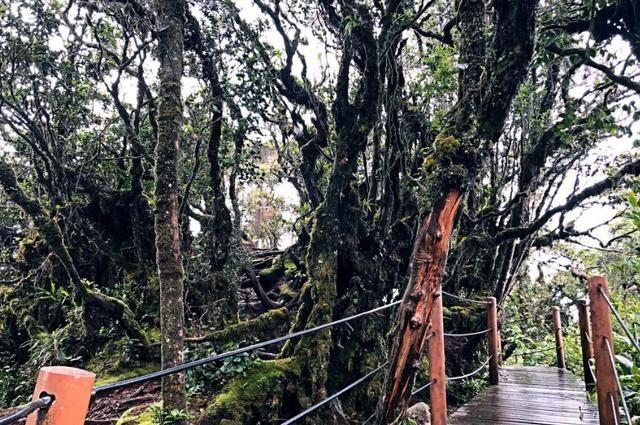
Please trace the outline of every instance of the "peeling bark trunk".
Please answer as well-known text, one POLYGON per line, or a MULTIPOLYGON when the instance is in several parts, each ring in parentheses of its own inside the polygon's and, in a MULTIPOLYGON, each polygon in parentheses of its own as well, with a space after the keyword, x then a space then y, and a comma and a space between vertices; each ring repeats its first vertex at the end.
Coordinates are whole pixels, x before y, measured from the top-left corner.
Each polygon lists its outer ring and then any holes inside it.
MULTIPOLYGON (((183 32, 185 8, 184 2, 179 0, 157 0, 156 7, 158 34, 158 50, 160 87, 158 93, 158 135, 156 148, 155 189, 156 211, 155 220, 156 242, 156 257, 160 287, 161 344, 162 369, 184 362, 184 309, 183 296, 184 274, 182 262, 178 204, 178 178, 177 171, 179 152, 179 141, 182 117, 181 82, 183 66, 183 32)), ((174 374, 162 379, 163 410, 167 412, 177 409, 186 409, 184 374, 174 374)))
POLYGON ((412 260, 410 281, 406 289, 403 303, 399 313, 399 325, 392 355, 393 360, 389 368, 389 373, 385 385, 386 396, 383 404, 378 408, 383 410, 379 416, 387 424, 405 417, 408 398, 415 373, 418 369, 420 357, 427 333, 436 290, 440 286, 445 266, 455 218, 464 192, 459 187, 452 187, 441 198, 436 201, 432 210, 423 223, 416 241, 412 260))

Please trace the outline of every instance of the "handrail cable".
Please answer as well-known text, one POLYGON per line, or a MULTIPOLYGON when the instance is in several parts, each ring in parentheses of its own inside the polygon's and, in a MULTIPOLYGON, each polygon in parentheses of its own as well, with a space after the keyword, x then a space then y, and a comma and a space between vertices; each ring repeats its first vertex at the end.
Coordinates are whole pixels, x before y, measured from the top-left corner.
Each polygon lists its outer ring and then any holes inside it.
POLYGON ((533 350, 522 352, 516 352, 511 355, 515 356, 522 356, 539 353, 547 352, 551 351, 556 350, 556 347, 551 347, 549 348, 537 350, 533 350))
POLYGON ((585 335, 585 337, 589 343, 593 345, 593 343, 592 339, 589 335, 588 333, 583 334, 585 335))
POLYGON ((464 333, 444 333, 442 334, 446 337, 467 337, 481 335, 489 333, 492 329, 493 328, 489 328, 484 330, 476 332, 464 333))
POLYGON ((597 385, 597 379, 595 375, 595 372, 589 361, 588 368, 588 369, 593 380, 593 383, 597 385))
POLYGON ((608 393, 610 403, 612 411, 614 414, 613 416, 615 421, 615 425, 620 425, 619 418, 619 416, 616 411, 618 410, 616 406, 616 404, 614 396, 612 393, 608 393))
POLYGON ((616 366, 616 362, 613 355, 611 346, 609 341, 605 336, 604 341, 605 341, 609 359, 613 370, 616 384, 620 397, 624 413, 628 424, 632 424, 630 413, 626 402, 621 383, 620 379, 617 372, 616 366))
POLYGON ((624 322, 619 313, 601 286, 597 288, 603 297, 619 323, 623 329, 638 352, 640 353, 640 344, 637 339, 633 336, 626 323, 624 322))
POLYGON ((411 396, 413 396, 429 387, 435 383, 436 383, 437 380, 436 379, 432 379, 425 385, 413 391, 412 390, 411 396))
POLYGON ((287 425, 292 424, 315 410, 333 400, 346 392, 359 385, 388 365, 391 362, 387 361, 375 369, 350 384, 337 392, 331 395, 317 403, 306 409, 297 415, 289 419, 280 425, 287 425))
POLYGON ((0 425, 6 425, 14 423, 20 420, 25 418, 35 411, 40 409, 46 407, 52 403, 54 397, 48 396, 44 396, 27 404, 22 407, 17 411, 10 415, 0 418, 0 425))
POLYGON ((467 374, 459 376, 453 377, 447 377, 446 380, 449 381, 455 381, 460 380, 471 377, 481 372, 489 363, 493 356, 492 354, 479 368, 467 374))
POLYGON ((443 295, 445 295, 455 299, 457 299, 464 302, 472 303, 480 305, 486 305, 490 304, 486 301, 481 301, 468 298, 465 298, 445 291, 441 291, 443 295))
POLYGON ((251 345, 226 352, 206 357, 202 359, 187 362, 155 372, 131 378, 94 388, 93 395, 161 378, 172 374, 234 356, 299 337, 325 329, 332 326, 350 321, 394 306, 400 304, 403 300, 399 300, 388 304, 374 308, 370 310, 311 328, 292 333, 287 335, 256 343, 251 345))

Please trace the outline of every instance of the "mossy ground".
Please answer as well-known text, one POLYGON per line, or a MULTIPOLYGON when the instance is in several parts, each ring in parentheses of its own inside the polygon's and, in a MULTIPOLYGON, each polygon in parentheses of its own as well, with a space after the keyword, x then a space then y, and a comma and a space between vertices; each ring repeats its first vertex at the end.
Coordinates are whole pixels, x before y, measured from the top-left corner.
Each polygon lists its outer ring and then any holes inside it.
POLYGON ((159 365, 155 363, 145 363, 140 366, 132 369, 117 369, 104 374, 104 369, 101 369, 94 364, 87 365, 87 369, 97 373, 97 379, 94 386, 99 386, 118 381, 157 371, 159 369, 159 365))
POLYGON ((159 402, 149 406, 145 409, 141 409, 138 407, 134 407, 124 412, 124 414, 120 417, 116 423, 116 425, 157 425, 156 416, 153 411, 152 406, 160 406, 160 402, 159 402))

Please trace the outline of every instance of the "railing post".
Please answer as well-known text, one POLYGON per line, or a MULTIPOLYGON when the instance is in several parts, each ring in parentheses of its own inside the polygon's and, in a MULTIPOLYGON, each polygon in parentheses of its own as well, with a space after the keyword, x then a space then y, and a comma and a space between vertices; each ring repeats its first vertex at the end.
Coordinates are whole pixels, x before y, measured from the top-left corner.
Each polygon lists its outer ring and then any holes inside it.
POLYGON ((589 321, 589 317, 587 309, 587 302, 584 298, 577 301, 577 305, 579 318, 579 326, 580 338, 582 357, 584 378, 586 390, 590 392, 594 390, 595 386, 595 382, 593 378, 593 373, 590 365, 590 361, 593 357, 593 350, 591 344, 591 330, 589 321))
POLYGON ((431 425, 447 425, 446 379, 444 339, 443 311, 442 300, 442 294, 441 289, 436 292, 431 317, 431 331, 433 335, 429 340, 429 378, 435 382, 429 387, 430 393, 431 425))
POLYGON ((84 425, 95 380, 95 374, 84 370, 68 367, 56 366, 54 367, 44 367, 40 369, 33 395, 34 400, 48 394, 54 399, 48 408, 37 411, 28 416, 26 425, 84 425))
POLYGON ((593 349, 595 361, 596 386, 597 392, 599 416, 601 425, 609 425, 619 423, 619 401, 615 377, 614 365, 611 364, 606 345, 608 340, 613 353, 613 338, 609 308, 599 289, 600 287, 608 297, 608 284, 605 278, 600 276, 593 276, 588 279, 588 288, 593 338, 593 349))
POLYGON ((561 369, 566 369, 566 363, 564 350, 563 343, 563 337, 561 320, 559 306, 552 306, 552 319, 555 339, 556 349, 557 367, 561 369))
POLYGON ((489 354, 491 357, 489 361, 489 385, 499 385, 500 342, 500 338, 498 326, 497 302, 495 297, 489 297, 487 300, 487 325, 490 330, 488 333, 488 342, 489 354))

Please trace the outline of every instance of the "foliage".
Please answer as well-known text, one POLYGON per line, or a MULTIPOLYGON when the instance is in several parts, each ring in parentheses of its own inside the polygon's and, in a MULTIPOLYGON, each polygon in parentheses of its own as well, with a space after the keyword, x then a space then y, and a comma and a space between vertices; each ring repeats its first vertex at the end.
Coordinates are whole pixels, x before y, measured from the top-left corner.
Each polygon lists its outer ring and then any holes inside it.
POLYGON ((185 421, 189 421, 192 417, 189 413, 183 410, 177 409, 173 409, 167 413, 163 408, 162 403, 157 404, 153 404, 150 408, 153 419, 153 424, 162 425, 177 425, 185 423, 185 421))

